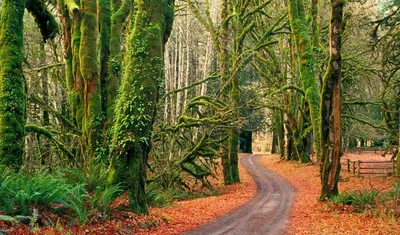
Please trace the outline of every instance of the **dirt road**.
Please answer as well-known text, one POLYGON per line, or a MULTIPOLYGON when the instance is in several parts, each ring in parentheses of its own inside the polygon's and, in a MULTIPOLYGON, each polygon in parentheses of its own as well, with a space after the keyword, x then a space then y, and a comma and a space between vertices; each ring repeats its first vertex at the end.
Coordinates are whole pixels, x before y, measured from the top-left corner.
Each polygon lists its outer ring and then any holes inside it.
POLYGON ((254 199, 248 203, 236 209, 230 213, 216 220, 202 226, 196 230, 185 233, 188 235, 214 235, 221 234, 244 235, 254 235, 258 234, 267 235, 272 235, 283 234, 287 225, 294 192, 294 188, 283 178, 262 166, 258 161, 259 155, 244 156, 240 160, 241 164, 245 167, 254 178, 258 187, 258 193, 254 199))

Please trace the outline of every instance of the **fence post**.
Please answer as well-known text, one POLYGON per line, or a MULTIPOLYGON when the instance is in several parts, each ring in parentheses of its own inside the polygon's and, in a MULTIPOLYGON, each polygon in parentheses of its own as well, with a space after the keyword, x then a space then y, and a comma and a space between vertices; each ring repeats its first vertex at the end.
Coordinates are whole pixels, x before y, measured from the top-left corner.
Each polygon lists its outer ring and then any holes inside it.
POLYGON ((357 175, 359 178, 360 174, 361 162, 359 159, 357 163, 358 164, 357 175))
POLYGON ((353 164, 353 175, 357 174, 355 173, 356 167, 355 163, 357 162, 352 162, 353 164))
POLYGON ((396 163, 394 159, 392 159, 392 172, 394 176, 396 172, 395 173, 396 169, 396 164, 394 163, 396 163))
POLYGON ((347 159, 347 169, 350 174, 350 159, 347 159))

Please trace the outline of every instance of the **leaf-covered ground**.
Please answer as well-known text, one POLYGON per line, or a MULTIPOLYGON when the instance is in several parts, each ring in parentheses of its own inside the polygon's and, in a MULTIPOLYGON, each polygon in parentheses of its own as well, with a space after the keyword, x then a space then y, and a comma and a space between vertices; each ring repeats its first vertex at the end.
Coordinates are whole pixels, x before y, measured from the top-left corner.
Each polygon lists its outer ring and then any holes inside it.
MULTIPOLYGON (((138 216, 132 213, 115 210, 108 221, 94 218, 91 222, 83 226, 76 225, 69 228, 64 227, 68 223, 61 218, 59 223, 52 213, 42 214, 41 219, 49 218, 54 221, 53 228, 45 227, 31 229, 28 225, 18 225, 0 222, 0 232, 6 230, 11 234, 60 234, 153 234, 157 235, 180 234, 225 214, 252 199, 256 193, 256 186, 250 175, 240 166, 242 183, 225 187, 221 180, 214 180, 214 184, 219 191, 220 195, 178 202, 167 208, 150 208, 150 216, 138 216)), ((351 207, 336 208, 317 201, 320 190, 319 174, 317 165, 302 165, 292 162, 283 162, 279 160, 278 156, 266 155, 261 158, 262 164, 285 178, 296 188, 296 192, 288 230, 286 234, 371 234, 400 234, 400 220, 388 217, 379 217, 375 214, 367 213, 361 214, 353 212, 351 207)), ((343 181, 339 185, 340 191, 364 189, 390 190, 397 179, 393 177, 372 177, 358 178, 342 172, 343 181)), ((364 160, 380 159, 378 155, 357 155, 347 157, 360 158, 364 160)), ((123 200, 117 203, 124 203, 123 200)))
MULTIPOLYGON (((346 208, 340 208, 340 210, 335 210, 323 203, 316 201, 320 191, 320 185, 319 174, 317 165, 300 165, 296 163, 278 161, 280 159, 276 156, 266 155, 262 159, 262 163, 268 168, 274 171, 284 177, 296 188, 296 192, 293 207, 290 218, 290 226, 288 229, 288 234, 364 234, 400 234, 400 222, 393 218, 381 218, 367 213, 361 214, 351 212, 351 206, 346 212, 346 208)), ((374 177, 362 178, 355 177, 342 173, 344 181, 339 183, 339 190, 342 191, 348 190, 367 189, 388 190, 392 187, 396 180, 395 178, 374 177)), ((362 159, 371 159, 370 156, 363 155, 362 159)))
POLYGON ((169 218, 169 223, 165 223, 161 226, 150 229, 144 229, 136 231, 139 234, 159 235, 180 234, 195 228, 198 226, 225 214, 232 210, 249 201, 255 196, 257 190, 255 182, 245 169, 240 165, 241 183, 225 187, 223 184, 222 177, 219 181, 213 182, 220 193, 220 195, 186 201, 177 202, 176 205, 168 208, 151 208, 151 214, 161 217, 169 218))
MULTIPOLYGON (((228 186, 223 185, 222 175, 219 175, 220 180, 212 179, 212 183, 219 192, 219 196, 213 196, 183 201, 178 201, 171 206, 166 208, 150 208, 150 215, 146 216, 139 216, 133 213, 124 211, 120 211, 116 209, 112 211, 110 218, 105 220, 101 218, 92 218, 86 225, 77 225, 69 226, 70 217, 67 213, 64 217, 59 217, 51 212, 39 210, 41 221, 51 226, 36 226, 32 227, 28 224, 0 221, 0 233, 13 234, 96 234, 104 235, 113 234, 146 234, 157 235, 180 234, 195 228, 202 224, 221 216, 249 201, 255 196, 257 189, 255 182, 244 168, 240 165, 241 183, 228 186)), ((127 203, 126 199, 120 199, 115 203, 114 208, 127 203)))

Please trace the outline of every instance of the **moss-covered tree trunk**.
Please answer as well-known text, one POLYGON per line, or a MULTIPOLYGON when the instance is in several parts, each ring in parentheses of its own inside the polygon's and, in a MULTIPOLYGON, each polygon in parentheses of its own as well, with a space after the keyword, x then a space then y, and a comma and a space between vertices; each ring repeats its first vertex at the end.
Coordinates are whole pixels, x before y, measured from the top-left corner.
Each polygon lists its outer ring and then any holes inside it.
POLYGON ((82 128, 82 122, 84 115, 84 110, 83 81, 81 73, 79 56, 80 52, 81 30, 81 22, 82 18, 81 13, 79 7, 74 0, 69 0, 67 6, 69 11, 72 16, 72 33, 71 37, 72 47, 72 67, 73 85, 71 86, 72 90, 69 90, 69 97, 71 105, 73 119, 78 128, 82 128))
POLYGON ((120 84, 121 75, 122 71, 122 58, 121 51, 122 35, 123 25, 131 10, 133 4, 133 0, 125 0, 122 2, 119 0, 111 0, 111 8, 112 14, 111 18, 110 39, 110 56, 108 66, 108 71, 109 75, 107 85, 106 107, 107 129, 112 125, 114 119, 114 115, 115 99, 117 97, 118 91, 120 84))
MULTIPOLYGON (((228 55, 228 45, 229 37, 228 33, 229 27, 229 22, 225 19, 227 19, 229 10, 228 7, 228 0, 222 0, 220 3, 221 11, 221 15, 220 20, 222 21, 221 28, 219 34, 219 41, 216 45, 218 52, 218 62, 221 87, 222 89, 228 81, 228 64, 229 60, 228 55)), ((225 185, 228 185, 234 183, 231 169, 231 162, 229 156, 229 139, 221 144, 220 153, 221 158, 221 162, 223 169, 224 181, 225 185)), ((223 100, 229 100, 229 94, 226 93, 228 89, 224 88, 226 89, 222 91, 223 100)), ((228 131, 225 135, 231 135, 228 131)))
POLYGON ((23 20, 25 5, 25 0, 3 0, 1 8, 0 29, 0 164, 13 167, 17 170, 21 167, 24 147, 25 126, 26 120, 25 116, 26 94, 26 82, 24 78, 22 70, 23 50, 23 20))
POLYGON ((33 15, 43 37, 44 41, 55 36, 58 31, 58 25, 51 13, 47 9, 43 1, 37 0, 4 0, 1 5, 0 26, 0 124, 0 164, 10 166, 17 170, 21 167, 24 148, 24 144, 26 117, 26 82, 22 72, 23 50, 23 18, 25 8, 33 15))
POLYGON ((100 76, 101 103, 102 107, 102 118, 104 122, 107 110, 107 82, 109 75, 108 65, 109 63, 110 53, 111 21, 111 5, 109 0, 97 0, 98 21, 99 35, 99 40, 98 51, 99 61, 100 70, 99 68, 100 76))
POLYGON ((330 38, 330 59, 326 74, 323 79, 322 102, 321 106, 322 150, 321 162, 320 166, 321 182, 322 186, 320 200, 326 200, 338 194, 338 185, 340 170, 341 144, 341 80, 342 74, 341 70, 342 66, 341 51, 341 36, 343 32, 342 18, 343 16, 343 1, 339 0, 331 0, 331 7, 330 38))
POLYGON ((319 15, 319 0, 311 0, 311 7, 312 25, 312 44, 314 49, 317 48, 319 48, 319 20, 320 22, 319 15))
POLYGON ((310 108, 310 115, 313 132, 313 143, 317 158, 320 156, 321 136, 320 119, 320 93, 318 84, 316 78, 316 67, 309 33, 308 29, 308 25, 306 20, 303 0, 289 0, 289 17, 292 31, 295 37, 297 51, 302 85, 305 92, 305 96, 310 108))
MULTIPOLYGON (((72 21, 69 12, 68 8, 66 5, 64 0, 57 0, 57 5, 59 13, 61 16, 61 21, 63 36, 64 47, 65 59, 65 75, 67 88, 69 93, 73 90, 74 86, 74 79, 72 67, 73 62, 72 53, 72 21)), ((70 101, 71 110, 74 110, 74 104, 70 101)), ((74 120, 75 118, 75 114, 70 113, 74 120)), ((68 100, 71 101, 71 99, 68 100)))
POLYGON ((99 143, 101 142, 102 127, 103 121, 102 114, 101 93, 98 60, 97 53, 98 55, 97 44, 98 33, 97 8, 97 0, 81 0, 81 7, 82 16, 81 27, 81 33, 79 54, 80 68, 84 86, 83 89, 83 102, 84 112, 82 129, 89 156, 93 156, 99 143))
MULTIPOLYGON (((232 182, 236 183, 240 182, 239 170, 238 161, 238 156, 239 134, 239 128, 237 127, 233 127, 230 131, 229 136, 228 143, 230 167, 231 168, 232 182)), ((232 115, 239 116, 238 106, 239 106, 240 93, 239 80, 239 76, 234 76, 232 79, 231 83, 230 100, 232 112, 232 115)))
POLYGON ((112 150, 110 154, 111 162, 108 174, 108 179, 110 184, 121 183, 128 192, 131 209, 138 213, 147 213, 147 209, 145 193, 146 167, 150 146, 152 127, 155 115, 155 109, 158 97, 158 87, 163 77, 163 63, 164 47, 172 27, 173 15, 173 1, 165 0, 136 0, 137 8, 135 15, 134 26, 127 40, 127 52, 120 94, 115 111, 116 119, 114 126, 114 134, 112 142, 112 150))

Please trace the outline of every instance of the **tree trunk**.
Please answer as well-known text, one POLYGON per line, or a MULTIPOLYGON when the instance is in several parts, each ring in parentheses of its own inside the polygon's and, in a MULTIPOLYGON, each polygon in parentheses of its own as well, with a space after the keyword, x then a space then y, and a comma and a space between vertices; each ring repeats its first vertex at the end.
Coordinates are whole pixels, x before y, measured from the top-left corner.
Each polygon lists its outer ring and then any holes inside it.
POLYGON ((320 22, 319 15, 319 0, 311 0, 311 7, 312 25, 312 44, 314 49, 319 48, 319 20, 320 22))
POLYGON ((152 126, 155 116, 155 110, 158 97, 158 87, 163 75, 163 63, 164 47, 169 35, 172 26, 173 16, 173 2, 168 0, 136 0, 137 8, 135 15, 134 26, 127 41, 127 55, 125 59, 125 66, 119 100, 116 107, 116 121, 114 125, 114 135, 112 145, 112 150, 110 154, 111 160, 108 175, 108 181, 112 184, 122 183, 123 187, 128 191, 129 200, 131 209, 137 213, 148 213, 146 202, 145 187, 147 159, 150 148, 152 126))
POLYGON ((305 96, 310 108, 310 115, 313 132, 314 147, 318 160, 320 155, 321 139, 320 114, 320 96, 319 87, 316 78, 316 66, 309 34, 306 20, 303 0, 290 0, 289 5, 289 15, 292 31, 295 37, 300 70, 301 80, 305 94, 305 96))
POLYGON ((101 141, 102 127, 103 121, 102 116, 101 93, 98 62, 97 57, 98 52, 96 42, 98 37, 97 4, 96 0, 82 0, 81 3, 82 14, 81 29, 81 35, 79 55, 80 65, 80 69, 83 80, 84 88, 83 86, 84 110, 83 123, 82 128, 85 142, 90 157, 94 155, 97 147, 101 141))
POLYGON ((278 139, 278 135, 277 131, 278 127, 276 122, 275 125, 272 135, 272 139, 271 154, 277 154, 278 152, 278 143, 279 143, 278 139))
POLYGON ((251 131, 245 130, 241 130, 240 133, 240 148, 243 153, 252 153, 252 136, 253 132, 251 131))
MULTIPOLYGON (((226 82, 228 82, 228 60, 229 62, 228 53, 228 43, 229 37, 228 33, 229 27, 228 21, 224 20, 228 17, 228 0, 221 0, 220 4, 221 10, 221 17, 220 19, 222 23, 219 35, 220 39, 218 44, 216 44, 218 51, 218 58, 220 78, 221 90, 224 87, 226 82)), ((220 153, 223 168, 224 180, 225 186, 233 183, 232 171, 231 166, 231 162, 229 158, 229 153, 230 149, 229 144, 229 139, 221 144, 221 148, 220 153)), ((222 91, 222 96, 224 101, 229 100, 229 98, 226 89, 222 91)), ((229 132, 224 134, 229 135, 229 132)))
POLYGON ((342 66, 341 51, 341 35, 343 31, 342 19, 343 15, 343 1, 339 0, 331 0, 331 7, 330 40, 330 61, 323 82, 321 113, 322 143, 322 152, 320 168, 322 186, 320 200, 326 200, 338 194, 338 183, 340 171, 341 143, 341 80, 342 74, 341 70, 342 66))
POLYGON ((114 118, 115 99, 117 96, 119 90, 122 70, 122 58, 121 51, 122 35, 123 25, 130 12, 133 5, 133 0, 124 0, 121 4, 121 0, 112 0, 111 3, 112 17, 111 15, 110 44, 110 57, 108 65, 109 79, 107 86, 107 102, 106 106, 107 110, 107 129, 112 126, 114 118))
MULTIPOLYGON (((108 91, 107 86, 107 82, 109 75, 109 67, 108 67, 110 56, 110 49, 111 31, 110 26, 111 28, 111 5, 109 0, 97 0, 98 12, 98 19, 99 37, 98 50, 100 70, 100 87, 102 114, 102 119, 106 119, 107 109, 107 95, 108 91)), ((104 134, 103 139, 107 136, 104 134)))
POLYGON ((12 166, 17 171, 21 167, 24 148, 24 144, 26 117, 25 113, 26 105, 26 82, 24 78, 22 70, 23 48, 23 20, 25 5, 25 1, 3 0, 1 8, 0 29, 0 63, 1 67, 0 74, 0 165, 12 166))

